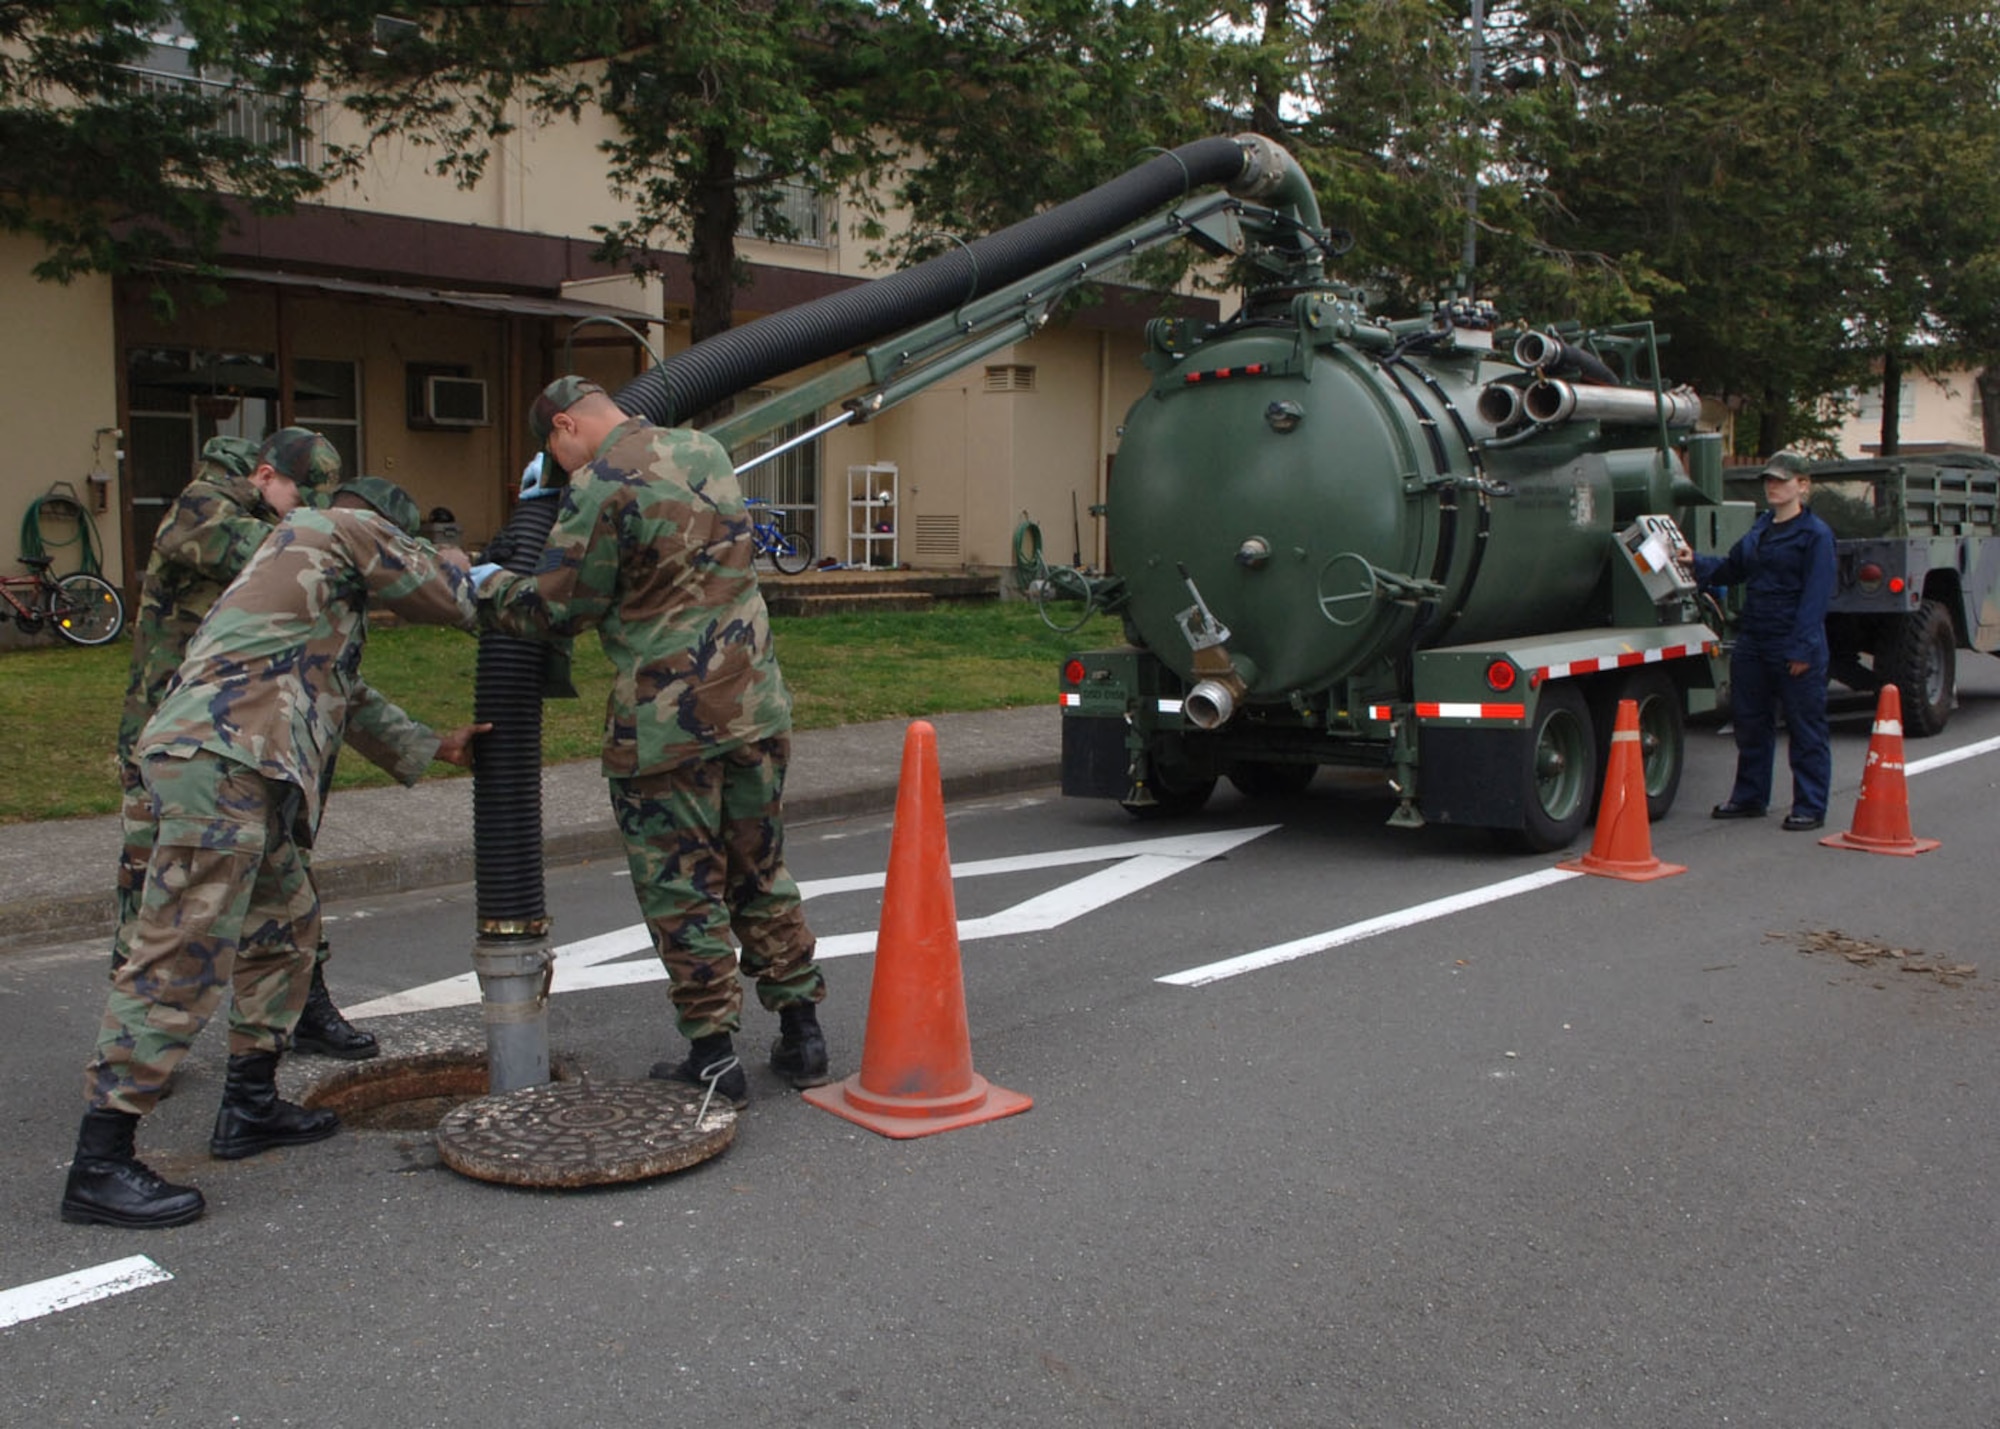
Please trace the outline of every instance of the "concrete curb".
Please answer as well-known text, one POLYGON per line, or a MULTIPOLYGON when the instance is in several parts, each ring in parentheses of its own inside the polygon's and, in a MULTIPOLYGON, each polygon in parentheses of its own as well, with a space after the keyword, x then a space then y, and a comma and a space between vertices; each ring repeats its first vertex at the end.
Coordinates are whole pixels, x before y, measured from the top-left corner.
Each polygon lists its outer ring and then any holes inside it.
MULTIPOLYGON (((333 901, 469 883, 474 877, 473 849, 469 836, 464 841, 420 843, 391 853, 373 852, 323 860, 314 866, 322 898, 333 901)), ((64 894, 0 901, 0 953, 60 940, 83 941, 112 934, 116 912, 111 894, 101 889, 87 893, 64 894)), ((986 797, 1056 784, 1061 776, 1059 759, 977 770, 941 778, 946 802, 986 797)), ((891 811, 895 806, 898 789, 893 781, 786 799, 788 825, 891 811)), ((544 836, 546 866, 563 867, 602 858, 623 856, 622 841, 608 817, 601 827, 562 829, 544 836)))

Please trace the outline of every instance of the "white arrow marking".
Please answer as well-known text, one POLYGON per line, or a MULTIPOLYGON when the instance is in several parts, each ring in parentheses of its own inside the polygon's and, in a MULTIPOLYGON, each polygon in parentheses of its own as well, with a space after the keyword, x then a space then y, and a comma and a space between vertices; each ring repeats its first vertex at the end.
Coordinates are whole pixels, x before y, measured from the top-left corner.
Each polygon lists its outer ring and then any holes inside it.
MULTIPOLYGON (((953 880, 1118 860, 1114 867, 1095 872, 994 914, 958 924, 960 942, 1048 931, 1231 850, 1281 826, 1269 825, 1243 829, 1196 833, 991 859, 953 866, 953 880)), ((552 994, 628 985, 665 979, 644 924, 637 924, 556 948, 552 994), (643 960, 616 962, 639 952, 647 955, 643 960)), ((475 974, 469 972, 347 1009, 349 1018, 380 1017, 478 1004, 480 996, 475 974)), ((885 872, 803 882, 800 893, 806 898, 881 888, 886 882, 885 872)), ((816 956, 820 961, 874 952, 876 932, 865 931, 819 937, 816 956)))
POLYGON ((0 1328, 172 1279, 171 1275, 146 1256, 138 1255, 0 1292, 0 1328))

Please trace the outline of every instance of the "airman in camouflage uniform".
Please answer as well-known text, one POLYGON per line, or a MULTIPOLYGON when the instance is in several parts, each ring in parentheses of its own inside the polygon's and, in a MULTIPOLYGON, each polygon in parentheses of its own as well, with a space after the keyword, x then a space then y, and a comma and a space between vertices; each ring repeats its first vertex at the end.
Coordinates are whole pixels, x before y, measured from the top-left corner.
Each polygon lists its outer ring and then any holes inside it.
MULTIPOLYGON (((323 505, 341 478, 341 457, 327 439, 305 427, 282 428, 259 445, 234 437, 216 437, 204 446, 203 460, 160 524, 141 590, 127 694, 119 734, 123 840, 117 879, 118 929, 113 939, 112 970, 127 958, 154 837, 152 812, 133 747, 183 661, 189 641, 212 605, 286 513, 271 503, 274 479, 290 478, 302 504, 323 505)), ((359 706, 351 712, 348 739, 368 758, 401 777, 412 763, 420 772, 433 756, 429 732, 362 685, 359 706)), ((295 1043, 303 1049, 355 1060, 378 1053, 375 1037, 348 1024, 325 989, 324 965, 330 949, 320 940, 306 1008, 295 1031, 295 1043)))
MULTIPOLYGON (((413 622, 473 627, 475 610, 460 552, 440 554, 384 518, 416 520, 410 498, 380 479, 362 478, 342 489, 329 510, 296 509, 265 540, 195 633, 180 673, 135 745, 157 830, 129 957, 113 977, 96 1049, 85 1070, 86 1111, 62 1204, 63 1219, 144 1227, 183 1224, 203 1213, 200 1191, 168 1184, 135 1158, 135 1127, 228 989, 233 992, 227 1077, 210 1150, 226 1160, 323 1138, 338 1129, 337 1117, 279 1100, 275 1087, 276 1060, 305 1001, 311 950, 317 943, 319 907, 300 854, 317 824, 325 763, 339 745, 357 698, 368 606, 380 605, 413 622)), ((438 758, 469 764, 472 725, 430 739, 438 758)))
POLYGON ((694 1044, 685 1062, 656 1064, 653 1076, 690 1082, 710 1081, 740 1105, 747 1100, 747 1079, 734 1062, 732 1033, 740 1028, 742 993, 727 933, 733 931, 761 1004, 781 1016, 771 1064, 794 1086, 822 1085, 828 1078, 826 1048, 814 1011, 825 990, 797 888, 783 862, 782 788, 789 753, 790 699, 774 651, 768 615, 754 574, 751 522, 725 450, 704 434, 627 417, 598 386, 570 376, 551 385, 535 402, 530 420, 557 467, 575 472, 534 575, 479 568, 481 624, 522 637, 570 636, 594 626, 615 669, 601 757, 639 902, 670 980, 679 1031, 694 1044))

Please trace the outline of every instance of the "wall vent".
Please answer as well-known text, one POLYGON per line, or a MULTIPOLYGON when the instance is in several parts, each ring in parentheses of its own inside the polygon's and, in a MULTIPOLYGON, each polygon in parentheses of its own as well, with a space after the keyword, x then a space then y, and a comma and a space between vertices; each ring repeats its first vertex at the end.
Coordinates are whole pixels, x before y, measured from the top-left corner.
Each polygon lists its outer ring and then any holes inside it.
POLYGON ((955 564, 962 563, 960 518, 955 515, 917 515, 914 519, 915 542, 914 553, 917 559, 955 564))
POLYGON ((1035 391, 1035 366, 1027 364, 1002 364, 987 366, 984 371, 984 391, 988 393, 1024 393, 1035 391))

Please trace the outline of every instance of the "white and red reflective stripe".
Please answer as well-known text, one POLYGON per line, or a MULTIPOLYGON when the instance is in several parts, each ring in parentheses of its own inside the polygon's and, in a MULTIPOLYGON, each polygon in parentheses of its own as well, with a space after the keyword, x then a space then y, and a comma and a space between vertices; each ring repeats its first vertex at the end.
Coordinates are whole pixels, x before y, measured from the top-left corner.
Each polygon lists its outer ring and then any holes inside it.
POLYGON ((1414 709, 1420 719, 1456 718, 1474 719, 1521 720, 1526 718, 1526 706, 1520 703, 1418 702, 1414 709))
MULTIPOLYGON (((1526 706, 1518 703, 1428 702, 1419 702, 1414 707, 1414 712, 1419 719, 1466 719, 1521 720, 1526 719, 1526 706)), ((1394 718, 1394 707, 1385 705, 1368 706, 1369 719, 1385 721, 1394 718)))
POLYGON ((1538 685, 1547 680, 1584 675, 1712 653, 1716 646, 1711 642, 1698 645, 1678 645, 1621 653, 1617 655, 1560 663, 1538 668, 1530 672, 1531 683, 1538 685))
POLYGON ((1063 707, 1080 707, 1082 702, 1080 693, 1074 692, 1063 692, 1060 696, 1060 702, 1063 707))

